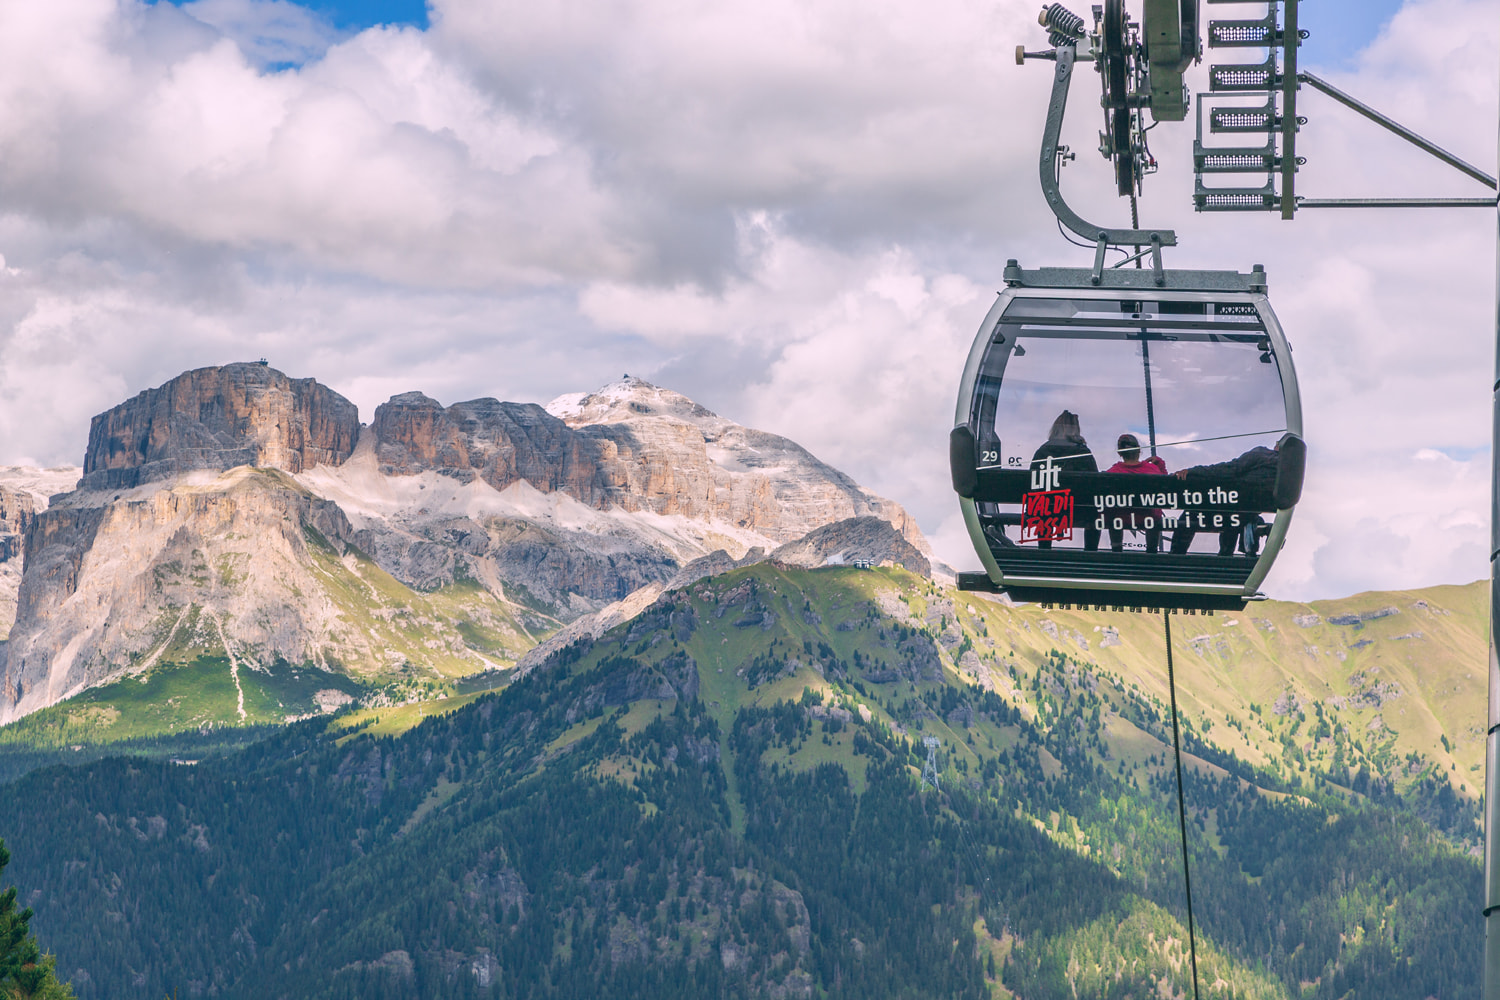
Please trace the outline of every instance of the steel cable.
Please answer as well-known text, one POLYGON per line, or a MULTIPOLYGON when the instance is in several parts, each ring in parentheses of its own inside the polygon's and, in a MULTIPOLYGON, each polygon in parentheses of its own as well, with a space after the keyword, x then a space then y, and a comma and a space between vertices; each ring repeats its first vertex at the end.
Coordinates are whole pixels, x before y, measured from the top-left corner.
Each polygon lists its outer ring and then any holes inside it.
POLYGON ((1198 974, 1196 958, 1196 942, 1189 862, 1189 852, 1187 835, 1181 747, 1178 725, 1178 719, 1169 612, 1163 609, 1163 616, 1172 721, 1173 746, 1175 756, 1183 870, 1185 886, 1194 1000, 1199 998, 1198 974))

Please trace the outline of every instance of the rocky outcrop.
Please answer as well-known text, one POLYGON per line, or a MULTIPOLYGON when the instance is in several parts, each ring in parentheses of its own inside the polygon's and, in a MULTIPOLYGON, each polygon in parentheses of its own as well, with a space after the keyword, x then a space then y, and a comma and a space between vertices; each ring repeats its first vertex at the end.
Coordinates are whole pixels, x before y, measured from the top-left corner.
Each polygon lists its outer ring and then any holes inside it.
POLYGON ((130 670, 147 669, 162 651, 178 641, 189 609, 197 609, 191 627, 216 633, 219 648, 254 662, 322 662, 325 649, 336 649, 353 664, 369 656, 368 640, 343 627, 307 552, 311 544, 342 546, 353 532, 338 506, 304 491, 282 474, 240 469, 201 485, 180 485, 115 500, 111 494, 77 493, 66 496, 35 518, 26 537, 26 567, 0 688, 0 724, 130 670))
POLYGON ((523 479, 544 493, 561 490, 581 499, 592 496, 596 466, 594 450, 562 422, 535 404, 512 403, 486 398, 457 403, 447 408, 420 392, 406 392, 377 407, 372 425, 380 468, 385 474, 409 475, 432 469, 458 474, 461 481, 477 476, 499 491, 523 479))
POLYGON ((789 440, 740 426, 669 390, 629 377, 600 391, 557 399, 547 408, 480 398, 446 407, 420 392, 403 393, 381 405, 352 457, 340 467, 323 466, 299 477, 310 490, 339 501, 355 521, 358 545, 401 581, 422 590, 440 587, 462 577, 515 584, 568 618, 623 599, 644 585, 666 584, 685 564, 721 549, 734 561, 756 548, 768 551, 828 522, 863 516, 884 519, 921 554, 927 544, 903 508, 866 491, 789 440))
POLYGON ((190 371, 96 416, 92 421, 80 488, 87 490, 124 489, 198 470, 222 471, 245 465, 272 468, 298 473, 319 464, 338 465, 352 453, 359 433, 358 409, 342 396, 312 379, 292 379, 265 364, 243 363, 190 371))
POLYGON ((721 549, 688 562, 666 581, 647 584, 595 612, 580 617, 529 651, 516 665, 524 673, 544 663, 554 653, 580 640, 597 640, 614 627, 645 612, 671 592, 681 590, 702 579, 765 561, 795 568, 817 568, 844 565, 899 565, 918 575, 931 576, 928 558, 884 519, 866 516, 819 527, 797 541, 783 545, 768 554, 761 548, 753 549, 737 559, 721 549))
POLYGON ((606 499, 628 507, 632 502, 656 513, 708 518, 751 530, 778 544, 794 540, 821 525, 866 514, 889 521, 921 550, 928 545, 914 521, 900 505, 870 493, 845 474, 824 463, 791 440, 737 424, 677 393, 628 376, 593 393, 560 396, 547 409, 584 435, 600 442, 600 461, 611 488, 620 490, 606 499))
POLYGON ((872 565, 899 565, 916 574, 931 576, 930 560, 887 521, 869 516, 849 519, 815 529, 801 539, 777 548, 767 557, 773 562, 797 568, 816 568, 833 565, 867 564, 872 565))
POLYGON ((445 407, 421 393, 403 393, 378 407, 372 425, 381 472, 392 475, 410 475, 432 470, 466 481, 477 477, 501 492, 522 480, 542 493, 560 492, 596 509, 614 509, 720 523, 779 543, 794 540, 823 523, 866 515, 887 519, 921 549, 927 543, 901 506, 874 496, 788 439, 737 425, 676 393, 630 377, 595 393, 561 397, 546 408, 482 398, 445 407))
POLYGON ((21 556, 25 535, 36 513, 37 503, 31 493, 0 484, 0 563, 21 556))
MULTIPOLYGON (((170 484, 153 484, 122 492, 81 491, 63 496, 35 518, 29 530, 19 612, 0 669, 0 724, 95 685, 171 665, 227 674, 259 721, 280 717, 278 703, 253 694, 253 671, 334 671, 361 679, 448 677, 506 666, 536 642, 527 630, 551 631, 558 626, 483 591, 470 591, 435 601, 401 587, 351 544, 355 530, 337 503, 312 494, 284 472, 241 467, 222 474, 197 472, 170 484)), ((311 697, 337 703, 339 683, 311 697)))
MULTIPOLYGON (((377 408, 373 425, 382 472, 407 476, 427 470, 440 471, 465 481, 476 476, 500 491, 522 480, 544 493, 561 492, 597 509, 615 508, 708 519, 726 512, 716 507, 712 469, 701 439, 685 427, 655 428, 643 439, 637 430, 620 424, 576 429, 535 404, 505 403, 489 398, 457 403, 447 409, 419 392, 401 394, 377 408)), ((753 528, 743 517, 735 522, 753 528)))
POLYGON ((16 602, 21 576, 25 534, 34 518, 38 504, 32 494, 0 484, 0 639, 4 638, 15 618, 16 602))
POLYGON ((46 509, 49 496, 71 489, 78 480, 79 470, 75 467, 44 469, 32 467, 0 466, 0 641, 6 637, 15 619, 18 595, 22 574, 25 537, 38 512, 46 509))

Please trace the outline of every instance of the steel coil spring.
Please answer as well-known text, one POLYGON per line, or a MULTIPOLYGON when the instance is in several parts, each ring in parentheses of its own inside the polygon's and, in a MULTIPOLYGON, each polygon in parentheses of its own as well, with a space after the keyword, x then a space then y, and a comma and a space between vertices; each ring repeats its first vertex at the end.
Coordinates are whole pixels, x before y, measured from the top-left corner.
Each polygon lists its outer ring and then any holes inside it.
POLYGON ((1049 30, 1049 40, 1058 45, 1056 39, 1060 36, 1067 42, 1075 41, 1083 37, 1085 23, 1084 19, 1068 10, 1059 3, 1052 3, 1043 8, 1038 18, 1039 24, 1049 30))

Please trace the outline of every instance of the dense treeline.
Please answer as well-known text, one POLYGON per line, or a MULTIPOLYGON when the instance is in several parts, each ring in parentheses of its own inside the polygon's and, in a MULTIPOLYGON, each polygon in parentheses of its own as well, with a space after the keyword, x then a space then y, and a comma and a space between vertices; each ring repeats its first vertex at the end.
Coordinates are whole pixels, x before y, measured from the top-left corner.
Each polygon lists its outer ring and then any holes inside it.
MULTIPOLYGON (((0 890, 0 996, 8 1000, 72 1000, 73 993, 67 984, 58 980, 55 970, 55 958, 42 952, 30 930, 31 909, 18 906, 16 888, 11 887, 0 890)), ((0 877, 11 857, 0 840, 0 877)))
POLYGON ((40 768, 56 764, 75 766, 111 757, 140 756, 152 758, 197 760, 209 755, 228 753, 247 748, 280 730, 280 726, 223 727, 102 742, 60 743, 50 740, 38 740, 21 728, 21 720, 0 729, 0 784, 8 783, 40 768))

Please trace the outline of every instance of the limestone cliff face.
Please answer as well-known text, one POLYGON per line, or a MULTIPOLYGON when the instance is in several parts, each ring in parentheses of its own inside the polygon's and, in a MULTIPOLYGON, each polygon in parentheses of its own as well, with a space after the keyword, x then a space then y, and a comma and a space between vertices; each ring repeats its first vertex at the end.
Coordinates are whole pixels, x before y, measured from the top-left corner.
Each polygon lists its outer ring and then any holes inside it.
POLYGON ((339 464, 351 454, 359 433, 358 409, 344 397, 311 379, 292 379, 265 364, 243 363, 190 371, 93 418, 80 487, 87 490, 130 488, 195 470, 223 471, 243 465, 276 468, 295 473, 319 464, 339 464))
MULTIPOLYGON (((284 475, 242 469, 200 482, 182 482, 164 489, 143 488, 125 496, 82 492, 68 495, 34 518, 26 537, 26 569, 0 690, 0 723, 132 670, 149 669, 155 653, 171 643, 188 607, 202 609, 195 626, 218 630, 222 647, 253 663, 319 661, 337 626, 337 610, 311 565, 308 536, 338 543, 352 532, 338 506, 310 495, 284 475)), ((339 643, 351 660, 358 658, 359 635, 339 643)))
POLYGON ((779 543, 795 540, 819 525, 862 515, 886 519, 921 548, 927 543, 901 506, 873 495, 790 440, 734 424, 675 392, 629 377, 598 392, 561 397, 546 408, 481 399, 444 407, 420 393, 404 393, 378 408, 372 425, 380 468, 385 474, 410 475, 433 469, 462 479, 477 476, 500 492, 522 480, 544 493, 561 492, 589 506, 723 523, 779 543))
POLYGON ((17 601, 22 572, 25 537, 37 513, 45 509, 50 496, 72 489, 80 476, 77 467, 43 469, 34 467, 0 466, 0 641, 5 638, 15 620, 17 601))
MULTIPOLYGON (((191 371, 94 418, 79 487, 44 504, 0 492, 0 546, 25 545, 14 626, 0 649, 0 724, 93 686, 164 664, 222 669, 317 666, 395 682, 433 682, 510 664, 565 623, 652 588, 664 587, 691 565, 698 572, 775 552, 786 561, 811 565, 858 558, 889 559, 925 573, 925 541, 902 507, 869 493, 789 440, 737 425, 668 390, 634 379, 541 406, 480 399, 445 406, 418 392, 395 395, 362 431, 354 405, 311 379, 293 380, 264 365, 242 364, 191 371)), ((19 560, 0 558, 0 577, 19 560)))
POLYGON ((410 475, 430 469, 477 476, 499 491, 522 479, 545 493, 561 490, 575 496, 590 496, 596 471, 593 450, 564 424, 536 404, 517 404, 486 398, 457 403, 447 408, 418 391, 399 394, 376 409, 372 426, 380 468, 385 474, 410 475))
POLYGON ((35 516, 37 503, 30 493, 0 484, 0 563, 21 555, 24 536, 35 516))
POLYGON ((351 458, 338 468, 323 466, 296 477, 307 489, 340 503, 355 526, 354 543, 396 578, 418 590, 429 591, 465 578, 479 581, 496 593, 515 588, 567 619, 617 600, 646 583, 670 578, 680 564, 716 548, 730 546, 742 550, 765 540, 712 523, 662 519, 650 514, 592 507, 561 490, 543 492, 526 479, 479 475, 473 469, 448 466, 422 471, 419 462, 394 465, 391 448, 380 457, 374 427, 367 428, 351 458))
POLYGON ((867 492, 847 475, 821 461, 790 439, 739 425, 712 412, 678 393, 629 376, 596 392, 558 397, 546 409, 589 438, 606 443, 603 466, 610 470, 626 505, 630 496, 657 513, 710 518, 755 531, 778 544, 795 540, 814 528, 853 517, 872 516, 888 521, 924 552, 928 543, 902 506, 867 492))
POLYGON ((583 613, 622 599, 644 585, 667 583, 684 564, 721 548, 738 560, 755 547, 768 551, 832 522, 870 516, 887 522, 923 557, 927 542, 901 506, 876 496, 788 439, 740 426, 676 393, 629 377, 594 393, 563 397, 546 407, 481 399, 444 406, 419 392, 400 394, 379 407, 354 456, 340 468, 322 467, 300 477, 307 488, 373 515, 355 514, 358 545, 392 574, 415 588, 430 589, 462 576, 509 581, 552 606, 583 613))
POLYGON ((21 576, 25 535, 34 518, 39 502, 28 492, 0 484, 0 638, 4 638, 15 618, 17 598, 21 576))

